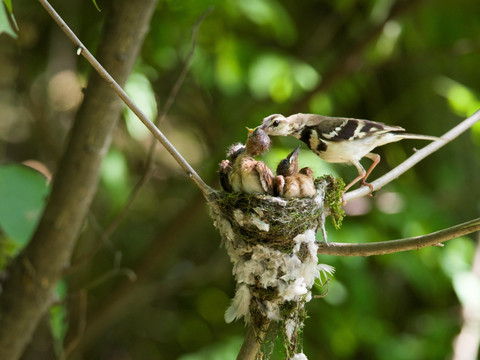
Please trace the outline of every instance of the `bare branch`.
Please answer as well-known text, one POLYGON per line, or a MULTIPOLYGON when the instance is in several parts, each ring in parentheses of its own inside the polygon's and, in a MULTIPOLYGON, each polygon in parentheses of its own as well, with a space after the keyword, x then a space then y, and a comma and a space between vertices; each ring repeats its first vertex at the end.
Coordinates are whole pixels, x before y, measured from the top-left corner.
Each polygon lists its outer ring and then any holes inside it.
POLYGON ((73 339, 69 341, 68 345, 65 348, 63 352, 60 357, 60 360, 65 360, 69 358, 70 354, 74 351, 82 337, 84 333, 86 328, 87 318, 87 290, 84 289, 78 292, 78 322, 76 332, 73 339))
POLYGON ((427 235, 381 242, 367 243, 319 243, 318 254, 322 254, 340 256, 365 256, 380 255, 412 250, 417 250, 424 247, 435 246, 443 246, 442 242, 457 238, 480 230, 480 218, 472 220, 446 229, 444 229, 427 235))
MULTIPOLYGON (((251 324, 248 328, 244 341, 237 357, 237 360, 253 360, 257 359, 257 356, 264 341, 265 336, 267 331, 262 329, 258 330, 251 324)), ((264 329, 268 329, 268 324, 264 324, 264 329)))
POLYGON ((148 129, 166 149, 183 169, 193 180, 205 195, 210 194, 212 190, 202 179, 165 136, 131 99, 122 88, 103 67, 88 50, 68 26, 48 2, 47 0, 38 0, 41 4, 78 49, 77 54, 82 55, 92 66, 97 72, 123 101, 137 116, 148 129))
MULTIPOLYGON (((404 173, 426 157, 430 155, 454 139, 467 130, 480 120, 480 110, 477 110, 475 113, 459 124, 443 135, 440 140, 435 141, 414 153, 414 154, 398 166, 386 174, 372 182, 371 183, 374 190, 378 190, 404 173)), ((346 202, 366 195, 370 193, 370 188, 365 186, 345 194, 344 198, 346 202)))

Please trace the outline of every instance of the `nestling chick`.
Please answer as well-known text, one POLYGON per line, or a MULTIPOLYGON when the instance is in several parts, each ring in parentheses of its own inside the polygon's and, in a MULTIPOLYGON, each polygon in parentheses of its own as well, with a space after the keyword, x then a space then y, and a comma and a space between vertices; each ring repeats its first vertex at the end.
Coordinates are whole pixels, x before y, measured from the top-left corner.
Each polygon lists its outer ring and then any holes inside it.
POLYGON ((309 167, 305 167, 298 171, 298 157, 300 146, 298 146, 295 150, 290 153, 285 159, 281 160, 277 167, 277 175, 274 180, 274 194, 288 199, 295 198, 313 197, 315 194, 314 177, 313 172, 309 167))
POLYGON ((349 118, 328 117, 320 115, 299 113, 286 117, 280 114, 274 114, 264 118, 261 127, 269 135, 285 136, 290 135, 302 141, 316 154, 325 161, 332 163, 352 163, 357 169, 359 175, 345 187, 345 191, 359 181, 364 185, 369 186, 373 192, 373 186, 365 181, 380 160, 380 155, 370 152, 376 147, 408 138, 435 141, 438 137, 404 133, 404 129, 398 126, 390 126, 378 122, 349 118), (365 156, 373 161, 367 172, 359 162, 365 156))
POLYGON ((274 176, 271 170, 261 161, 254 160, 254 157, 268 151, 270 144, 270 137, 259 127, 252 129, 248 129, 248 136, 244 150, 237 155, 228 177, 230 184, 234 192, 241 192, 251 194, 266 194, 273 195, 273 189, 272 185, 274 176))
POLYGON ((219 173, 220 183, 223 189, 228 192, 233 192, 233 189, 230 183, 229 176, 233 167, 233 164, 238 156, 245 151, 245 145, 239 143, 231 145, 227 151, 227 159, 220 162, 219 167, 219 173))

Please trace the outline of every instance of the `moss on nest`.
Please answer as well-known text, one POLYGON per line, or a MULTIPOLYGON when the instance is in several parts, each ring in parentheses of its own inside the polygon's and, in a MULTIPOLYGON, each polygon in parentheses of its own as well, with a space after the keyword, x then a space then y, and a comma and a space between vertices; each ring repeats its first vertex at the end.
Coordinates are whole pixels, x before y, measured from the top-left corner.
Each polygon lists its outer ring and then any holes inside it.
POLYGON ((223 217, 230 222, 235 233, 239 235, 249 243, 265 243, 274 248, 286 252, 290 252, 293 245, 292 239, 299 234, 303 233, 308 229, 317 229, 319 225, 318 220, 324 211, 323 204, 323 199, 325 192, 333 178, 323 178, 316 179, 317 196, 313 198, 295 199, 286 199, 264 195, 219 192, 216 203, 223 217), (259 228, 258 222, 264 223, 268 230, 259 228), (239 216, 243 217, 246 221, 239 221, 239 216), (321 196, 321 201, 317 198, 321 196))
POLYGON ((345 213, 342 208, 343 204, 343 200, 342 196, 345 186, 343 179, 337 179, 330 175, 326 175, 321 178, 316 179, 316 182, 326 178, 327 183, 327 187, 325 193, 325 202, 326 206, 330 209, 330 213, 333 224, 337 230, 341 227, 342 223, 345 213))
POLYGON ((334 178, 330 174, 316 179, 315 184, 317 191, 317 196, 313 198, 295 199, 286 199, 264 195, 218 192, 215 201, 223 217, 229 220, 235 233, 241 235, 243 239, 249 243, 267 243, 274 248, 286 252, 291 251, 291 239, 309 229, 318 229, 319 219, 324 211, 323 203, 328 208, 334 225, 338 229, 341 225, 344 215, 342 207, 342 192, 345 186, 343 180, 334 178), (259 228, 252 220, 252 216, 268 226, 268 231, 259 228), (235 216, 240 210, 246 221, 239 221, 235 216))

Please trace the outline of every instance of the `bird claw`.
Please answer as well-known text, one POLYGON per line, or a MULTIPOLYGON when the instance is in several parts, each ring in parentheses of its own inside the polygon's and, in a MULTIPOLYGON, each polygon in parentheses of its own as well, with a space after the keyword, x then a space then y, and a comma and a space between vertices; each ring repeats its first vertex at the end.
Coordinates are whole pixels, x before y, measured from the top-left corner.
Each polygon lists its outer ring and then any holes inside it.
POLYGON ((372 198, 373 198, 373 193, 374 189, 373 185, 369 183, 364 180, 361 181, 361 186, 368 186, 370 189, 371 190, 369 194, 366 195, 372 198))

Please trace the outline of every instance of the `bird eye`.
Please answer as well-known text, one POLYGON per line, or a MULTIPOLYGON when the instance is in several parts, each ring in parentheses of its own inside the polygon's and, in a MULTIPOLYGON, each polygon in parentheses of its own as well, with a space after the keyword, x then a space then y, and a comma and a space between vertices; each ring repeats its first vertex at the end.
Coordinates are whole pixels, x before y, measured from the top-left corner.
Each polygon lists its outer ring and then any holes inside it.
POLYGON ((279 121, 277 120, 276 120, 272 122, 272 126, 275 127, 279 125, 279 121))

